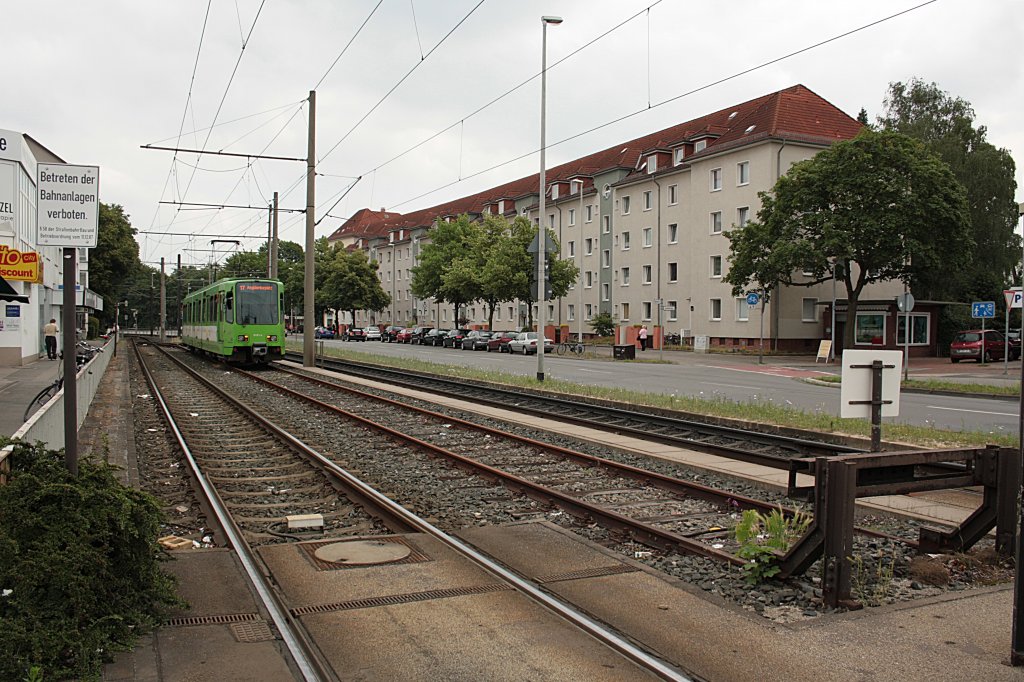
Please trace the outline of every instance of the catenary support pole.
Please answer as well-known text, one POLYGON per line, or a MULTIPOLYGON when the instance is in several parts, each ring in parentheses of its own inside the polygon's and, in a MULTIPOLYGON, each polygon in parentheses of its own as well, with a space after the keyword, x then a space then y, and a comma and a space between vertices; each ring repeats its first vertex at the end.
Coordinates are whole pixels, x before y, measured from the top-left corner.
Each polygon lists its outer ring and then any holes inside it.
POLYGON ((77 476, 78 468, 76 355, 77 338, 76 297, 77 248, 67 247, 63 249, 63 293, 62 316, 64 364, 64 425, 65 459, 66 465, 71 474, 77 476))
POLYGON ((275 280, 278 275, 278 243, 279 195, 276 190, 273 195, 273 221, 272 236, 270 246, 270 260, 271 266, 270 277, 275 280))
POLYGON ((314 367, 314 329, 315 325, 314 314, 314 291, 315 207, 315 110, 316 94, 314 90, 309 92, 309 112, 306 190, 305 251, 304 258, 305 273, 304 282, 303 329, 303 367, 314 367))

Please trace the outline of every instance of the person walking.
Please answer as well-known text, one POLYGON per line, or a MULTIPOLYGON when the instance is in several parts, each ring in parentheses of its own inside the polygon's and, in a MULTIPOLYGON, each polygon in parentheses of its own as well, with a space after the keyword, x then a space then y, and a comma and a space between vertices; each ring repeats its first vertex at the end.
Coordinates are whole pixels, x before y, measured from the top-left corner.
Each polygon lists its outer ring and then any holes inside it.
POLYGON ((645 351, 647 346, 648 331, 646 325, 642 325, 639 331, 638 336, 640 343, 641 351, 645 351))
POLYGON ((51 318, 50 322, 44 326, 43 331, 46 350, 48 358, 51 360, 57 359, 57 340, 58 328, 55 319, 51 318))

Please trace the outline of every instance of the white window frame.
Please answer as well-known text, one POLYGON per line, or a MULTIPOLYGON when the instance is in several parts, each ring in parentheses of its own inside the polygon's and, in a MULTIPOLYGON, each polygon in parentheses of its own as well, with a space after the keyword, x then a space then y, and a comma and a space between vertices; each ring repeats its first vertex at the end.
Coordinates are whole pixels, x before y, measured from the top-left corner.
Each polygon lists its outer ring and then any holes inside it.
POLYGON ((647 167, 647 174, 652 174, 656 172, 657 168, 657 154, 652 154, 648 156, 646 167, 647 167))
POLYGON ((601 283, 601 291, 602 301, 610 301, 610 283, 601 283))
POLYGON ((710 169, 710 176, 709 180, 710 184, 710 191, 714 192, 721 191, 723 186, 722 177, 722 167, 710 169))
POLYGON ((678 243, 678 223, 672 223, 668 225, 669 234, 668 232, 668 243, 673 244, 678 243))
POLYGON ((801 321, 807 323, 814 323, 818 322, 817 315, 817 308, 818 298, 814 297, 802 297, 801 317, 801 321), (809 318, 808 314, 808 301, 812 302, 810 306, 811 314, 809 318))
POLYGON ((642 301, 642 321, 650 321, 652 318, 652 308, 653 310, 652 302, 648 301, 642 301))
POLYGON ((737 186, 744 186, 750 184, 750 174, 749 161, 746 161, 737 163, 737 186))
POLYGON ((620 200, 621 213, 624 215, 628 215, 630 212, 631 204, 631 200, 629 195, 623 195, 620 200))
POLYGON ((742 207, 737 207, 737 219, 736 224, 738 228, 742 228, 746 226, 747 222, 749 222, 749 207, 746 206, 742 207))
MULTIPOLYGON (((929 345, 930 335, 930 313, 910 313, 909 317, 914 319, 923 318, 926 320, 925 329, 925 337, 924 341, 915 341, 912 335, 909 346, 925 346, 929 345)), ((901 312, 897 317, 897 345, 902 348, 904 344, 903 329, 906 323, 907 314, 901 312)), ((915 325, 911 321, 911 330, 915 330, 915 325)))
POLYGON ((585 304, 585 319, 590 320, 593 315, 593 304, 585 304))
POLYGON ((749 305, 747 302, 746 297, 740 296, 735 299, 736 303, 736 321, 743 322, 749 321, 749 305))
POLYGON ((709 273, 711 278, 720 279, 723 275, 723 261, 722 256, 717 254, 709 256, 709 273), (716 274, 716 265, 718 271, 716 274))
POLYGON ((610 216, 608 215, 603 216, 603 221, 602 232, 606 234, 610 233, 611 231, 610 216))
POLYGON ((603 249, 602 252, 602 268, 609 268, 611 264, 611 249, 603 249))
POLYGON ((652 284, 653 280, 653 266, 648 264, 642 265, 642 282, 644 285, 648 285, 652 284))
POLYGON ((568 226, 575 226, 575 208, 569 208, 568 211, 569 215, 568 226))
POLYGON ((585 206, 585 222, 588 223, 592 222, 593 216, 593 204, 589 204, 585 206))
POLYGON ((574 240, 567 241, 567 258, 571 258, 575 257, 575 244, 574 240))
POLYGON ((711 298, 709 301, 709 321, 721 321, 722 317, 721 302, 721 298, 711 298))
POLYGON ((585 248, 584 255, 589 256, 593 254, 593 250, 594 238, 586 238, 584 244, 585 248))
POLYGON ((594 275, 593 271, 586 270, 585 273, 585 283, 584 288, 592 288, 594 275))
POLYGON ((653 243, 653 230, 650 226, 642 229, 642 243, 643 248, 648 248, 652 247, 653 243))
POLYGON ((669 262, 667 265, 667 282, 673 283, 678 281, 678 262, 669 262))
POLYGON ((682 164, 684 160, 685 156, 685 147, 680 147, 674 150, 674 165, 678 166, 682 164))
POLYGON ((866 346, 878 346, 869 340, 865 341, 861 340, 860 331, 860 319, 863 317, 876 317, 881 319, 882 325, 882 330, 881 337, 883 341, 883 346, 887 335, 887 331, 888 315, 881 311, 877 312, 865 311, 867 312, 858 312, 856 316, 855 327, 855 345, 866 346))
POLYGON ((625 287, 629 286, 630 282, 630 268, 627 266, 625 266, 620 269, 620 286, 625 287))
POLYGON ((710 234, 722 234, 722 216, 721 211, 715 211, 710 213, 710 234))
POLYGON ((622 237, 621 244, 621 250, 625 251, 630 250, 630 233, 628 230, 621 233, 622 237))
POLYGON ((652 210, 653 206, 652 191, 643 191, 642 197, 643 199, 643 210, 646 211, 652 210))
POLYGON ((575 305, 570 303, 571 304, 567 304, 567 318, 570 322, 575 320, 575 305))
POLYGON ((678 202, 678 186, 674 184, 668 186, 668 205, 676 205, 678 202))
POLYGON ((676 321, 678 314, 678 302, 674 300, 669 300, 666 304, 666 308, 665 308, 667 320, 672 321, 676 321))
POLYGON ((627 321, 630 319, 629 314, 629 309, 630 305, 628 302, 624 302, 621 304, 622 308, 622 314, 620 319, 623 321, 627 321))
POLYGON ((697 140, 694 144, 694 153, 702 151, 706 148, 707 142, 706 138, 701 140, 697 140))

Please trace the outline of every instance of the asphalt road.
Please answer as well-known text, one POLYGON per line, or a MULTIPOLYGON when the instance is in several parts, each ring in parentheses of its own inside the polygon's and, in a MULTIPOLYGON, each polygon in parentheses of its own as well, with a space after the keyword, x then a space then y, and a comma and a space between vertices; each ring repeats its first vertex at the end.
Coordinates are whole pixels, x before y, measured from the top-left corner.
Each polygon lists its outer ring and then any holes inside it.
MULTIPOLYGON (((758 364, 757 358, 700 354, 666 351, 667 363, 619 362, 608 359, 590 360, 544 355, 545 378, 669 395, 693 396, 747 403, 775 403, 810 412, 820 412, 838 417, 840 410, 840 389, 836 386, 825 386, 808 383, 802 379, 840 372, 836 367, 815 366, 812 358, 765 358, 765 364, 758 364)), ((1020 401, 910 393, 900 395, 899 416, 884 421, 955 430, 983 431, 997 434, 1018 432, 1020 401)), ((427 361, 535 376, 538 366, 536 357, 373 342, 359 343, 327 340, 326 344, 337 348, 386 356, 413 357, 427 361)), ((657 351, 637 352, 637 357, 654 360, 660 355, 657 351)), ((1020 366, 1019 362, 1010 365, 1010 378, 1019 376, 1020 366)))

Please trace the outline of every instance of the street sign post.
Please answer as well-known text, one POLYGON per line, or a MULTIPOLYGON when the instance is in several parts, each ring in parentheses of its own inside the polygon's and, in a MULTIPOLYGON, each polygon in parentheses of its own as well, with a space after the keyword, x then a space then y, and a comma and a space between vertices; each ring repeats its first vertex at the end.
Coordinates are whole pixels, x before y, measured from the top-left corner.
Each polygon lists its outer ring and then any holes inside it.
POLYGON ((99 167, 48 163, 39 163, 37 167, 37 244, 62 247, 63 288, 62 323, 64 338, 64 432, 66 465, 73 476, 78 474, 76 358, 77 329, 75 295, 77 272, 77 249, 97 247, 99 208, 99 167))
MULTIPOLYGON (((982 321, 982 331, 984 338, 985 324, 985 320, 990 319, 995 317, 995 305, 994 301, 988 301, 984 302, 972 302, 972 318, 978 319, 979 317, 982 321)), ((984 341, 983 342, 983 351, 979 359, 980 364, 985 364, 984 341)), ((1004 354, 1007 352, 1004 348, 1004 354)))

